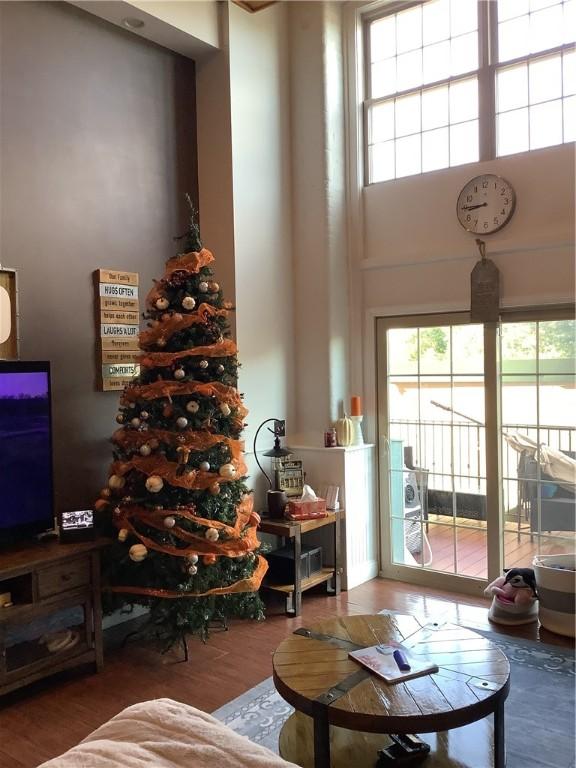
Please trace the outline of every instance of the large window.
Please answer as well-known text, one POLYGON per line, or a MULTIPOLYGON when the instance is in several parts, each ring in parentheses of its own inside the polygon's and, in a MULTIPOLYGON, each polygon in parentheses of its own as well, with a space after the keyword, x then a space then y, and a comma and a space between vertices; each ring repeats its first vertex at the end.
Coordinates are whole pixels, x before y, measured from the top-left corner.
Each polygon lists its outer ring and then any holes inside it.
POLYGON ((387 6, 366 20, 366 134, 368 183, 383 181, 576 140, 576 0, 429 0, 423 3, 402 2, 387 6))

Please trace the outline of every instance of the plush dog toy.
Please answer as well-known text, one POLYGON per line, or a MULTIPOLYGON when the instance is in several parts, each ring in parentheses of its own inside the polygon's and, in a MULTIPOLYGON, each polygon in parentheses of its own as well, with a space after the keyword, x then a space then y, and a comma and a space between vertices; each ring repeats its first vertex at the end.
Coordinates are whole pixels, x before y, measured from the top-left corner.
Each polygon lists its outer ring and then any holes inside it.
POLYGON ((529 623, 537 620, 537 596, 535 576, 533 569, 525 568, 515 568, 505 571, 505 575, 499 577, 486 588, 485 595, 493 598, 489 613, 489 619, 493 622, 510 625, 529 623))

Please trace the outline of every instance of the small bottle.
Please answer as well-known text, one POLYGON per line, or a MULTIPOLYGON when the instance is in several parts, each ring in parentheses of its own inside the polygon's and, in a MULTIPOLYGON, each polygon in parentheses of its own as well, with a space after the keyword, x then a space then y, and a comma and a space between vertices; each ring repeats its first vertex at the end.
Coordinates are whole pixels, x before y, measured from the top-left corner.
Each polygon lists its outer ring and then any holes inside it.
POLYGON ((337 447, 337 440, 336 429, 333 427, 325 431, 324 436, 324 447, 337 447))

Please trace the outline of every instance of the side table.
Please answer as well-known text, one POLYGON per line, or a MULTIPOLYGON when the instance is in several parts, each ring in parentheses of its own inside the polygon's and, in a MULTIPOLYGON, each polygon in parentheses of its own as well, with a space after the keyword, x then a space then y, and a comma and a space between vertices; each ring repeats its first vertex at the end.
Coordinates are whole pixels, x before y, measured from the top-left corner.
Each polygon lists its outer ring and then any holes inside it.
POLYGON ((300 616, 301 610, 302 592, 322 583, 327 583, 329 591, 335 595, 340 594, 341 586, 341 524, 345 517, 345 510, 340 510, 329 513, 327 517, 300 521, 263 518, 259 527, 262 532, 282 537, 287 545, 288 541, 292 543, 294 558, 294 582, 280 585, 272 584, 264 584, 266 588, 286 594, 286 613, 292 616, 300 616), (305 579, 301 578, 299 566, 301 556, 302 540, 302 534, 329 525, 334 526, 334 536, 333 567, 327 567, 305 579))

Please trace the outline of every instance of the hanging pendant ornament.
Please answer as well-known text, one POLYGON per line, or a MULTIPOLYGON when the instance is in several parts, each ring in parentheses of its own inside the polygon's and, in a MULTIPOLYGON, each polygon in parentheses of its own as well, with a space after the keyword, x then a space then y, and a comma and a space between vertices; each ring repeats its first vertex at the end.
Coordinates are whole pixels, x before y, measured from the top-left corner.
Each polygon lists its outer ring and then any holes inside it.
POLYGON ((143 420, 147 420, 149 417, 149 413, 146 411, 142 411, 140 414, 140 418, 143 420))
POLYGON ((181 416, 176 420, 176 424, 179 429, 184 429, 187 427, 188 423, 188 419, 185 417, 181 416))
POLYGON ((175 379, 180 380, 184 378, 186 374, 184 369, 180 367, 175 370, 173 375, 175 379))
POLYGON ((223 373, 225 369, 223 365, 221 364, 219 364, 216 369, 216 370, 218 374, 222 374, 223 373))
POLYGON ((147 547, 142 544, 136 544, 131 547, 129 551, 129 558, 135 562, 141 562, 147 557, 148 553, 147 547))
POLYGON ((474 267, 471 274, 471 300, 470 321, 475 322, 498 322, 500 314, 499 302, 500 298, 499 283, 499 270, 491 259, 486 258, 486 245, 484 241, 476 239, 481 258, 474 267))
POLYGON ((193 400, 190 400, 186 405, 186 409, 188 412, 193 414, 198 412, 199 408, 199 405, 197 401, 193 400))
POLYGON ((152 493, 157 493, 161 491, 164 484, 162 478, 158 476, 152 475, 146 479, 145 485, 147 490, 152 493))
POLYGON ((196 575, 198 571, 197 566, 193 565, 190 565, 187 570, 188 574, 192 576, 196 575))
POLYGON ((188 555, 187 558, 188 562, 193 565, 198 563, 198 559, 199 559, 197 554, 190 554, 192 555, 188 555))
POLYGON ((164 310, 168 308, 169 306, 169 302, 167 298, 165 297, 161 297, 156 300, 155 305, 158 310, 164 310))
POLYGON ((127 529, 120 529, 117 537, 118 541, 122 543, 125 542, 128 536, 129 532, 127 529))
POLYGON ((202 461, 199 466, 200 470, 207 472, 210 470, 210 463, 207 461, 202 461))
POLYGON ((150 455, 152 451, 152 450, 149 444, 145 443, 139 447, 139 454, 145 457, 150 455))
POLYGON ((208 541, 212 542, 216 542, 219 538, 219 533, 217 529, 213 528, 208 528, 205 533, 205 537, 208 541))
POLYGON ((130 422, 133 427, 138 428, 141 424, 141 422, 139 418, 136 417, 130 420, 132 421, 130 422))
POLYGON ((120 424, 124 423, 124 416, 122 413, 118 413, 116 416, 116 422, 120 424))
POLYGON ((199 283, 198 288, 201 293, 207 293, 209 288, 208 282, 204 281, 203 281, 199 283))
POLYGON ((229 416, 231 412, 231 410, 228 404, 226 403, 222 403, 219 407, 219 409, 223 416, 229 416))
POLYGON ((196 307, 196 302, 194 298, 190 296, 185 296, 181 302, 182 306, 185 310, 192 310, 196 307))
POLYGON ((209 283, 208 287, 210 292, 213 293, 217 293, 220 289, 220 285, 216 282, 213 281, 209 283))
POLYGON ((111 489, 117 490, 123 488, 125 484, 125 479, 121 476, 113 474, 109 477, 108 484, 111 489))
POLYGON ((204 359, 199 362, 199 367, 204 370, 207 369, 209 364, 207 360, 204 359))
POLYGON ((170 529, 174 527, 176 523, 176 518, 172 516, 168 516, 163 519, 163 524, 165 528, 170 529))
POLYGON ((219 475, 224 478, 230 480, 235 478, 237 473, 236 467, 231 463, 227 463, 220 466, 219 471, 219 475))

